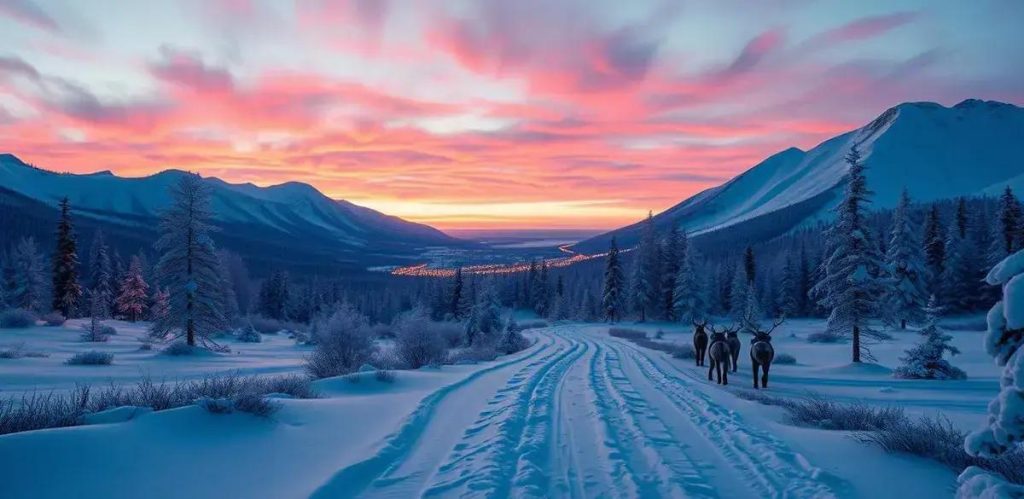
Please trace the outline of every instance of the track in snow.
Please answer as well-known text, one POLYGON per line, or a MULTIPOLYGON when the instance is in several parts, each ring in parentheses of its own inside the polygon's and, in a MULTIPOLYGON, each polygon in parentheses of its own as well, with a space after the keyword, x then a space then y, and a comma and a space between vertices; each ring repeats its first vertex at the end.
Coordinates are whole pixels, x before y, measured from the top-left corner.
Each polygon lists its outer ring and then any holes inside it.
POLYGON ((724 497, 739 495, 766 497, 830 497, 842 493, 843 483, 818 469, 765 430, 749 426, 738 414, 720 405, 692 384, 700 382, 653 353, 602 334, 593 334, 580 327, 561 326, 535 331, 538 345, 521 354, 498 361, 426 396, 400 427, 385 439, 374 454, 333 474, 316 492, 313 497, 724 497))

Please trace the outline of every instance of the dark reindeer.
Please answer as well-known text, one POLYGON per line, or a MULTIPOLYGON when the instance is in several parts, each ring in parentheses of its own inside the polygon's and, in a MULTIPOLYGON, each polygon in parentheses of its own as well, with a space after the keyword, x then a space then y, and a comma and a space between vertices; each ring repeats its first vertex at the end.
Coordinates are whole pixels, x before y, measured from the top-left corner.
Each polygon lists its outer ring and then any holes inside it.
POLYGON ((752 364, 753 378, 753 385, 755 389, 759 389, 758 378, 758 369, 760 368, 762 372, 760 383, 760 388, 767 388, 769 369, 775 355, 774 349, 771 343, 771 332, 785 321, 783 317, 773 321, 773 326, 767 330, 762 329, 757 325, 748 323, 747 327, 754 332, 754 337, 751 341, 750 356, 752 364))
POLYGON ((695 320, 692 321, 695 328, 693 335, 693 344, 695 352, 696 364, 698 366, 705 366, 705 356, 708 349, 709 337, 706 331, 707 323, 706 319, 699 323, 695 320))
POLYGON ((729 346, 732 364, 731 366, 733 372, 737 372, 739 354, 741 349, 741 342, 738 337, 739 328, 730 330, 726 330, 726 341, 729 346))
POLYGON ((717 383, 723 385, 728 385, 728 373, 730 368, 731 354, 726 335, 733 329, 723 329, 721 332, 712 326, 710 328, 712 332, 710 340, 710 345, 708 350, 710 362, 708 379, 712 381, 712 372, 717 374, 717 383))

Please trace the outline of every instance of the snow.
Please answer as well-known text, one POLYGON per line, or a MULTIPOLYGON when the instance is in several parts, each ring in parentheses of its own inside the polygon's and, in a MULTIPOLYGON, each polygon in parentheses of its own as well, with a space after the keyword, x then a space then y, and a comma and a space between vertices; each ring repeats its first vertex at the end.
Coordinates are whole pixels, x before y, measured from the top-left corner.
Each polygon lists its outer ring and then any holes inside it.
MULTIPOLYGON (((242 413, 212 414, 195 405, 156 413, 125 407, 91 415, 89 425, 0 436, 0 456, 19 456, 0 465, 0 482, 9 497, 313 497, 515 496, 596 497, 945 497, 957 486, 956 473, 936 463, 912 456, 890 455, 850 438, 848 433, 785 425, 781 409, 737 398, 732 392, 750 386, 746 351, 728 389, 707 382, 706 369, 607 335, 607 325, 561 323, 524 333, 537 343, 524 351, 489 362, 398 372, 393 382, 378 381, 370 371, 314 382, 322 398, 307 400, 278 398, 282 410, 267 419, 242 413)), ((821 320, 788 320, 773 333, 776 352, 794 355, 800 364, 772 366, 770 395, 802 396, 810 389, 837 400, 902 405, 912 414, 943 414, 963 428, 977 425, 997 387, 997 370, 983 350, 981 328, 949 327, 952 343, 963 351, 955 361, 970 377, 962 381, 896 380, 888 372, 906 348, 918 341, 916 331, 896 332, 896 339, 872 347, 880 365, 849 366, 849 344, 810 344, 803 337, 824 327, 821 320)), ((109 321, 120 332, 104 345, 79 343, 77 320, 62 327, 0 330, 0 344, 24 342, 26 349, 51 353, 49 358, 0 360, 0 384, 8 395, 31 389, 66 389, 78 382, 130 381, 146 374, 169 379, 236 370, 252 373, 298 372, 307 349, 280 335, 265 335, 263 343, 238 343, 226 338, 232 354, 177 358, 137 350, 146 325, 109 321), (83 370, 61 365, 70 354, 90 347, 116 353, 114 365, 83 370)), ((651 323, 628 326, 665 332, 665 341, 690 342, 691 328, 679 324, 651 323)), ((968 317, 957 324, 981 324, 980 317, 968 317)))

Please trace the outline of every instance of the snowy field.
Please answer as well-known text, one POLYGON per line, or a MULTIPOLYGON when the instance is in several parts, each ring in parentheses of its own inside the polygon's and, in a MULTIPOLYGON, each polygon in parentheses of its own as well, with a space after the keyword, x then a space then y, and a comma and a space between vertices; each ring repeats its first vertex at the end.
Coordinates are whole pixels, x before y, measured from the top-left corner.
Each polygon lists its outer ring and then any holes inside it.
MULTIPOLYGON (((125 422, 13 434, 0 437, 0 479, 4 497, 353 497, 482 496, 627 497, 949 497, 955 488, 955 474, 938 463, 910 456, 891 455, 850 438, 848 433, 785 425, 783 410, 738 398, 733 393, 751 385, 746 341, 728 390, 708 382, 705 369, 608 335, 606 325, 563 324, 527 333, 537 344, 525 351, 492 362, 399 372, 393 382, 381 382, 368 375, 317 381, 319 400, 279 400, 283 408, 268 420, 243 413, 216 415, 194 406, 141 415, 125 422)), ((769 393, 800 396, 812 391, 843 401, 901 405, 911 414, 943 414, 965 430, 983 422, 986 405, 998 389, 996 368, 982 351, 981 317, 968 317, 954 322, 975 329, 950 331, 963 354, 952 360, 970 376, 966 381, 909 381, 893 379, 888 371, 918 335, 898 332, 896 340, 872 347, 880 366, 849 366, 849 344, 808 344, 802 337, 822 327, 821 321, 790 320, 773 333, 776 351, 796 356, 797 365, 773 365, 769 393)), ((0 359, 0 386, 6 396, 30 389, 66 389, 78 382, 130 381, 144 375, 172 380, 225 372, 260 373, 298 372, 307 351, 285 337, 265 336, 261 344, 230 343, 232 354, 184 359, 139 350, 142 327, 113 322, 120 332, 106 344, 82 344, 72 322, 66 327, 0 331, 0 347, 23 341, 25 350, 49 353, 49 358, 0 359), (74 352, 94 348, 115 353, 114 366, 67 366, 62 362, 74 352)), ((665 331, 664 341, 689 342, 690 330, 679 325, 649 324, 634 327, 665 331)))

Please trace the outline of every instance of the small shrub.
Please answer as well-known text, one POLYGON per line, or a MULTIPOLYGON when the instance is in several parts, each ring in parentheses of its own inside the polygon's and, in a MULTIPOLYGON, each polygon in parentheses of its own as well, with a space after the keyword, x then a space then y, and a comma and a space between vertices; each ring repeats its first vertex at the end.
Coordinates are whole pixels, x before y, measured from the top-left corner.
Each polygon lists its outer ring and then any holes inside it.
POLYGON ((147 341, 143 341, 140 345, 139 350, 142 351, 150 351, 154 348, 152 342, 147 341))
POLYGON ((0 348, 0 359, 16 359, 24 357, 24 343, 22 342, 13 345, 2 348, 0 348))
POLYGON ((374 346, 369 334, 366 317, 347 304, 342 304, 330 315, 317 321, 313 330, 314 350, 307 359, 306 364, 307 371, 316 378, 323 378, 348 374, 368 360, 374 351, 374 346))
POLYGON ((655 334, 654 338, 658 340, 659 340, 663 339, 665 334, 663 330, 659 329, 658 329, 655 334))
POLYGON ((793 423, 833 430, 854 431, 868 431, 881 430, 893 427, 906 419, 903 409, 898 407, 876 407, 861 403, 847 404, 841 404, 818 397, 794 401, 785 407, 789 412, 793 423))
POLYGON ((793 365, 797 363, 796 357, 786 353, 781 353, 776 355, 773 361, 774 364, 785 365, 793 365))
POLYGON ((396 374, 394 371, 385 369, 379 369, 375 371, 374 376, 377 381, 389 383, 393 383, 396 379, 396 374))
POLYGON ((35 325, 37 319, 35 314, 30 311, 22 309, 11 309, 0 312, 0 328, 28 328, 35 325))
POLYGON ((213 414, 228 414, 234 411, 234 405, 231 399, 225 398, 218 398, 204 397, 197 400, 196 404, 200 407, 213 414))
POLYGON ((845 341, 845 337, 837 333, 828 331, 824 331, 812 333, 807 336, 807 341, 811 343, 837 343, 845 341))
POLYGON ((39 318, 44 322, 46 326, 53 327, 58 327, 63 325, 66 321, 65 317, 57 311, 53 311, 46 314, 39 318))
POLYGON ((375 352, 374 353, 371 358, 371 364, 383 370, 389 370, 402 369, 406 368, 401 358, 397 355, 395 351, 391 349, 382 349, 375 352))
POLYGON ((396 335, 395 352, 408 368, 415 369, 428 365, 437 365, 443 362, 447 351, 444 339, 424 311, 418 309, 401 314, 394 322, 393 327, 396 335))
POLYGON ((963 445, 965 434, 943 418, 923 417, 917 420, 904 419, 884 429, 861 433, 857 437, 860 441, 877 445, 888 453, 903 453, 932 459, 941 463, 958 473, 970 466, 976 466, 999 474, 1012 483, 1024 484, 1024 448, 1018 447, 995 458, 976 457, 966 454, 963 445))
POLYGON ((107 336, 116 335, 118 334, 117 329, 113 327, 108 325, 102 325, 100 329, 100 331, 103 336, 107 336))
POLYGON ((114 355, 110 353, 97 351, 88 351, 86 352, 80 352, 74 355, 65 362, 67 365, 109 365, 113 363, 114 355))
POLYGON ((238 332, 237 336, 237 340, 241 342, 248 343, 258 343, 262 342, 262 337, 260 333, 251 325, 247 326, 249 327, 244 327, 238 332))
POLYGON ((615 337, 629 340, 646 339, 646 333, 642 331, 634 329, 618 327, 610 327, 608 331, 609 335, 615 337))
POLYGON ((439 336, 443 339, 447 348, 455 348, 462 344, 465 339, 465 331, 463 326, 456 322, 449 322, 444 321, 440 322, 433 322, 431 325, 437 332, 439 336))
POLYGON ((255 415, 261 417, 268 417, 280 408, 280 404, 271 400, 264 395, 253 393, 243 393, 236 396, 232 401, 234 409, 243 412, 255 415))

